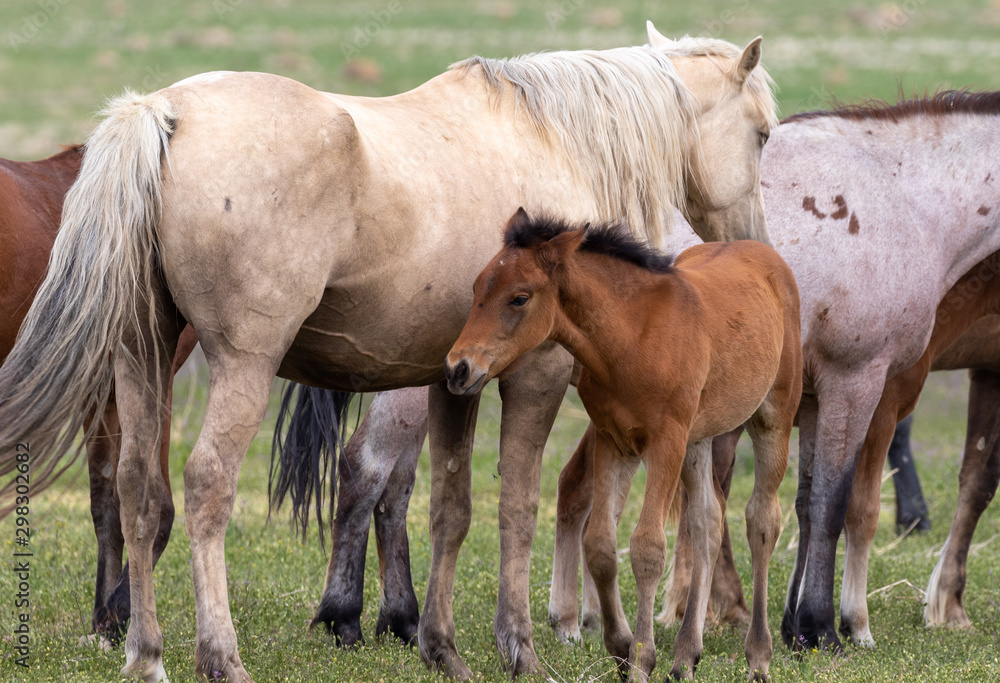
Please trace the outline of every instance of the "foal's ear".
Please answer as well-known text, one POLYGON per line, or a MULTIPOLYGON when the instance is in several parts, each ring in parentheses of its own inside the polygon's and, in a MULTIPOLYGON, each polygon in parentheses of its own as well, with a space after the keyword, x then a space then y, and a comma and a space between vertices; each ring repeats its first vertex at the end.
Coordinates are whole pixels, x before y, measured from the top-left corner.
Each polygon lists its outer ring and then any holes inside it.
POLYGON ((745 47, 737 62, 737 69, 735 77, 738 84, 744 83, 752 71, 759 63, 761 56, 761 49, 762 37, 758 36, 745 47))
POLYGON ((586 228, 571 230, 558 234, 540 247, 537 253, 540 264, 549 274, 558 265, 564 261, 566 257, 576 251, 585 238, 586 228))
POLYGON ((523 228, 530 224, 530 218, 523 207, 519 207, 518 209, 508 221, 505 227, 505 232, 515 229, 523 228))

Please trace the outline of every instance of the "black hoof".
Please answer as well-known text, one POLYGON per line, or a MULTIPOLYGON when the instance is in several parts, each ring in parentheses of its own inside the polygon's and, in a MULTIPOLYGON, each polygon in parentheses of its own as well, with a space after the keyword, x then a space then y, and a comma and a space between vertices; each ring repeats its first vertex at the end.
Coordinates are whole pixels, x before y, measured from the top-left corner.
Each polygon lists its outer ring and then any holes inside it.
POLYGON ((419 623, 419 614, 386 614, 380 612, 376 626, 376 636, 380 638, 390 632, 404 644, 413 647, 417 646, 417 638, 419 623))
POLYGON ((832 623, 826 623, 810 618, 810 615, 799 613, 797 620, 797 626, 791 646, 793 650, 806 650, 810 649, 825 650, 835 653, 842 651, 843 647, 841 642, 832 623))
POLYGON ((328 633, 334 635, 337 647, 348 649, 362 646, 365 642, 362 634, 360 622, 360 612, 350 615, 338 614, 332 609, 325 609, 321 606, 320 610, 309 626, 311 630, 320 624, 325 624, 328 633))
POLYGON ((127 613, 124 620, 122 620, 113 606, 106 605, 98 608, 94 611, 92 622, 95 633, 107 640, 112 647, 117 647, 125 637, 127 632, 127 613))

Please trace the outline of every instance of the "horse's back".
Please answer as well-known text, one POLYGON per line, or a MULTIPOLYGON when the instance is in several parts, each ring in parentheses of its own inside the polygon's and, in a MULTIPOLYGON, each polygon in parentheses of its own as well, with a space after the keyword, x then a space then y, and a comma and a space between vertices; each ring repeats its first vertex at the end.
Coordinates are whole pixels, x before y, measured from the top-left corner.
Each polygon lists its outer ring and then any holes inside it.
POLYGON ((8 354, 13 346, 20 325, 29 308, 36 289, 44 277, 52 245, 58 230, 64 196, 78 173, 83 151, 78 147, 72 147, 47 159, 31 162, 15 162, 0 158, 0 255, 4 263, 0 270, 0 348, 0 362, 8 354))

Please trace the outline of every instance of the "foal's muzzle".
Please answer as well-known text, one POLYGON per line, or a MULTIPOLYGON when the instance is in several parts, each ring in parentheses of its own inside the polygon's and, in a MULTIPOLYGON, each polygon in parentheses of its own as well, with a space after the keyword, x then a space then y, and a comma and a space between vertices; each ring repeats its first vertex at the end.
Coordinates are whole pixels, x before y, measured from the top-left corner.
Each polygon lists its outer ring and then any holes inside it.
POLYGON ((474 366, 467 358, 461 357, 454 363, 450 356, 445 362, 445 371, 448 388, 453 394, 462 395, 471 395, 480 391, 485 383, 487 376, 486 371, 474 366))

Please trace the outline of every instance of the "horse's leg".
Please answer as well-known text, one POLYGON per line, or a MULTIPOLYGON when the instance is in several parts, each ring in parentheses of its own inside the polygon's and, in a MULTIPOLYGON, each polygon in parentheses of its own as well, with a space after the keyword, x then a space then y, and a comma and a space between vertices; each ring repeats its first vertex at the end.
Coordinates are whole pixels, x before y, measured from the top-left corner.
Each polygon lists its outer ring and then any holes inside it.
POLYGON ((638 459, 623 457, 609 440, 598 433, 595 437, 593 468, 593 506, 584 532, 583 547, 586 565, 594 581, 599 600, 603 624, 603 638, 607 651, 619 660, 619 672, 625 676, 628 672, 628 660, 633 638, 624 613, 617 584, 617 573, 618 569, 615 500, 619 490, 629 486, 639 463, 638 459))
POLYGON ((857 645, 873 648, 875 644, 871 635, 867 602, 867 577, 870 549, 877 530, 883 468, 889 445, 893 438, 903 397, 898 393, 906 388, 897 381, 889 381, 872 417, 858 462, 845 522, 846 550, 840 608, 840 633, 857 645))
MULTIPOLYGON (((121 355, 115 363, 115 388, 117 405, 128 407, 118 412, 122 430, 120 457, 116 474, 121 516, 121 527, 130 560, 130 594, 133 598, 128 633, 125 646, 126 662, 121 673, 152 683, 167 679, 162 663, 163 641, 157 619, 152 575, 155 543, 164 497, 164 479, 154 460, 159 453, 160 433, 170 379, 170 364, 180 331, 174 320, 163 311, 158 324, 162 343, 159 354, 154 353, 152 332, 144 329, 142 343, 134 334, 125 341, 132 358, 121 355)), ((139 310, 136 319, 145 320, 146 316, 139 310)))
MULTIPOLYGON (((713 572, 711 591, 709 601, 709 609, 720 623, 733 625, 742 628, 750 622, 750 611, 746 602, 739 573, 736 568, 727 519, 723 516, 723 535, 719 555, 713 572)), ((724 498, 728 500, 734 473, 736 446, 743 430, 742 426, 730 432, 714 437, 712 446, 713 466, 713 476, 724 498)))
POLYGON ((910 444, 910 436, 913 418, 912 414, 897 423, 888 453, 890 468, 894 469, 893 479, 896 502, 896 520, 897 532, 901 533, 911 528, 916 531, 928 531, 931 527, 927 507, 920 484, 910 444))
POLYGON ((688 495, 685 486, 680 486, 676 494, 680 498, 677 534, 671 566, 667 580, 663 604, 658 620, 666 626, 670 626, 676 621, 683 620, 691 581, 692 565, 692 551, 690 534, 688 529, 689 509, 688 495))
POLYGON ((768 573, 769 562, 781 530, 781 512, 777 494, 787 467, 789 439, 794 419, 794 409, 798 401, 798 376, 800 372, 797 368, 793 396, 786 391, 773 390, 747 423, 747 428, 753 442, 755 468, 753 492, 746 508, 746 533, 751 553, 753 584, 753 605, 749 629, 745 642, 745 651, 751 680, 767 680, 769 665, 773 651, 773 644, 767 621, 768 573))
MULTIPOLYGON (((656 444, 646 458, 647 474, 643 503, 638 522, 630 540, 630 557, 637 590, 637 612, 635 633, 629 652, 629 660, 633 665, 628 680, 646 682, 656 664, 656 650, 654 638, 654 612, 657 588, 663 575, 666 561, 666 539, 664 528, 678 484, 682 468, 681 455, 683 437, 677 438, 677 434, 670 434, 676 438, 663 444, 656 444)), ((689 448, 709 460, 703 470, 711 479, 710 440, 706 440, 689 448)))
POLYGON ((500 570, 498 585, 498 601, 494 624, 496 642, 502 658, 513 675, 544 672, 534 650, 530 612, 530 556, 536 523, 540 491, 541 461, 544 446, 568 386, 573 367, 572 357, 559 344, 548 342, 521 357, 513 369, 500 376, 499 391, 502 401, 499 469, 501 480, 499 508, 500 570))
POLYGON ((578 605, 577 582, 580 566, 581 542, 584 526, 590 513, 593 497, 592 460, 595 428, 591 422, 575 451, 560 473, 558 487, 555 539, 553 555, 553 566, 548 613, 548 619, 561 642, 578 641, 581 636, 578 620, 578 605))
POLYGON ((427 388, 419 387, 392 392, 393 417, 391 434, 393 441, 384 445, 384 449, 392 448, 400 453, 383 493, 375 509, 374 522, 378 549, 382 590, 382 598, 376 628, 377 637, 389 631, 406 644, 415 645, 419 620, 419 609, 412 583, 406 521, 407 510, 415 479, 415 470, 427 432, 427 388))
POLYGON ((812 483, 808 501, 810 529, 795 618, 794 632, 806 648, 825 647, 839 649, 841 644, 836 631, 833 600, 836 548, 847 512, 858 459, 872 415, 884 389, 885 368, 868 368, 864 376, 829 376, 824 378, 824 393, 820 396, 816 438, 816 452, 811 465, 812 483))
POLYGON ((351 647, 364 642, 360 621, 363 605, 364 574, 371 519, 399 457, 411 439, 405 430, 400 432, 400 441, 396 443, 393 392, 380 392, 374 399, 363 421, 346 445, 338 467, 339 482, 336 514, 331 524, 331 553, 321 602, 311 625, 325 624, 340 647, 351 647))
MULTIPOLYGON (((744 598, 740 577, 736 570, 727 520, 723 517, 723 534, 719 555, 713 572, 708 614, 713 615, 719 622, 741 626, 749 622, 750 613, 744 598)), ((681 497, 679 518, 673 560, 669 575, 662 609, 657 618, 659 622, 669 625, 683 618, 686 604, 691 572, 691 543, 687 524, 688 504, 686 491, 682 486, 677 494, 681 497)), ((735 449, 743 430, 742 425, 731 432, 715 437, 712 442, 713 476, 719 493, 727 500, 730 491, 735 461, 735 449)))
POLYGON ((431 484, 430 521, 432 556, 423 614, 418 626, 418 645, 422 659, 430 666, 438 667, 448 676, 465 680, 471 677, 471 672, 457 652, 452 607, 455 571, 459 549, 467 534, 471 521, 471 454, 480 394, 470 397, 451 395, 444 381, 430 386, 428 397, 428 429, 432 478, 431 484))
MULTIPOLYGON (((193 328, 186 325, 180 335, 172 362, 170 378, 167 387, 167 399, 161 432, 160 453, 160 471, 164 483, 160 509, 160 520, 156 536, 153 543, 153 564, 154 568, 169 541, 175 514, 169 475, 169 457, 173 388, 173 378, 190 355, 198 341, 193 328)), ((112 645, 117 645, 125 632, 131 609, 129 571, 129 565, 127 561, 118 582, 102 610, 102 621, 105 625, 104 634, 112 645)), ((116 497, 114 505, 117 511, 118 505, 116 497)), ((117 466, 117 453, 115 453, 115 463, 117 466)), ((117 424, 117 411, 114 418, 117 424)), ((121 559, 119 550, 119 567, 121 559)))
MULTIPOLYGON (((722 536, 722 523, 725 513, 725 501, 713 482, 712 467, 711 438, 688 444, 680 474, 688 494, 688 525, 691 538, 692 560, 691 579, 684 616, 674 645, 674 661, 670 674, 677 679, 692 679, 703 650, 703 632, 708 603, 712 573, 718 557, 722 536)), ((670 454, 675 460, 676 454, 670 454)))
POLYGON ((949 625, 960 628, 971 628, 971 623, 962 604, 966 582, 966 566, 968 553, 972 538, 980 517, 995 496, 1000 476, 1000 374, 985 370, 974 370, 970 372, 971 381, 968 412, 967 436, 959 479, 959 494, 956 512, 940 558, 930 578, 924 615, 928 625, 949 625))
MULTIPOLYGON (((581 628, 585 630, 597 630, 601 625, 600 600, 595 582, 588 569, 586 561, 582 565, 582 609, 581 628)), ((612 510, 615 528, 619 526, 621 516, 628 499, 631 486, 631 478, 619 478, 616 489, 613 491, 612 510)), ((589 513, 581 531, 580 543, 582 548, 582 535, 586 533, 586 526, 589 520, 589 513)), ((593 494, 593 485, 591 480, 590 489, 590 498, 592 504, 593 494)), ((593 457, 591 448, 589 457, 593 457)))
POLYGON ((795 509, 799 527, 799 536, 795 563, 790 574, 781 626, 781 637, 788 648, 797 648, 802 645, 796 638, 794 624, 796 611, 798 606, 810 536, 809 501, 812 485, 812 465, 815 452, 818 411, 818 402, 816 396, 803 393, 798 411, 799 439, 798 487, 795 502, 795 509))
POLYGON ((115 489, 120 435, 120 425, 112 397, 104 416, 97 426, 94 435, 87 440, 86 447, 90 485, 91 509, 98 549, 95 597, 92 626, 102 648, 108 648, 121 637, 119 629, 112 626, 113 621, 108 612, 106 605, 122 574, 122 562, 124 546, 118 497, 115 489))

